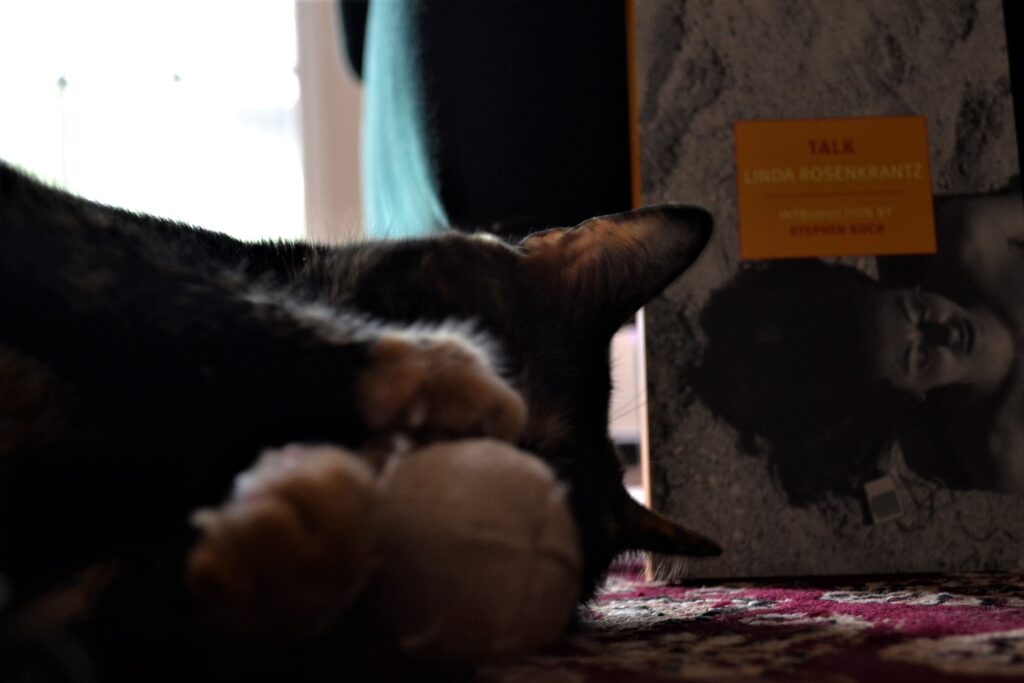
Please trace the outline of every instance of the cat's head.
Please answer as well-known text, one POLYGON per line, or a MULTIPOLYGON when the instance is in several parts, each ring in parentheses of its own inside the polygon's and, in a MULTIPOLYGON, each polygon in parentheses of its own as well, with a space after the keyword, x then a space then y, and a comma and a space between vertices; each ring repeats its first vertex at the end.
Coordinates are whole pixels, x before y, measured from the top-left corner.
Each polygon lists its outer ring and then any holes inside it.
POLYGON ((545 458, 571 486, 571 499, 581 531, 591 581, 620 550, 639 549, 696 555, 718 554, 719 548, 709 540, 651 512, 633 501, 622 484, 622 466, 607 431, 611 381, 609 356, 611 337, 638 309, 686 270, 708 242, 712 221, 705 211, 692 207, 662 206, 591 219, 575 227, 537 232, 512 245, 495 238, 454 233, 440 238, 391 243, 386 249, 366 251, 360 264, 357 287, 345 286, 358 307, 390 320, 408 321, 470 319, 500 343, 504 374, 525 397, 530 413, 520 446, 545 458))

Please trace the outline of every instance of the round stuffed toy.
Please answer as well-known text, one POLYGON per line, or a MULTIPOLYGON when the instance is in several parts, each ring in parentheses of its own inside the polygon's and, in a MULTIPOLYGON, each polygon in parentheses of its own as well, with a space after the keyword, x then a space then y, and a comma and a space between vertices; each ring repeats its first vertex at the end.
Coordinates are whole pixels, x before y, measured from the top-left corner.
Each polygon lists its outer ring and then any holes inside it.
POLYGON ((380 563, 366 590, 371 615, 411 656, 432 661, 480 661, 529 652, 560 637, 573 614, 579 594, 582 564, 576 529, 566 498, 566 490, 544 462, 502 442, 480 439, 436 444, 389 461, 380 477, 378 555, 380 563))

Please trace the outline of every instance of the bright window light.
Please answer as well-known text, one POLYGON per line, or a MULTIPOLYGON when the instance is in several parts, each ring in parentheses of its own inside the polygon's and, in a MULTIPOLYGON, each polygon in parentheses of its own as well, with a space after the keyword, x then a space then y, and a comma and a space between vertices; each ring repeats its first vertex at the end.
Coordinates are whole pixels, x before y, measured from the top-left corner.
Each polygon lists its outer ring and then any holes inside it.
POLYGON ((295 7, 291 2, 253 2, 246 0, 115 1, 47 0, 12 0, 0 6, 0 157, 74 192, 102 202, 176 219, 245 238, 299 238, 305 234, 304 204, 299 123, 295 7))

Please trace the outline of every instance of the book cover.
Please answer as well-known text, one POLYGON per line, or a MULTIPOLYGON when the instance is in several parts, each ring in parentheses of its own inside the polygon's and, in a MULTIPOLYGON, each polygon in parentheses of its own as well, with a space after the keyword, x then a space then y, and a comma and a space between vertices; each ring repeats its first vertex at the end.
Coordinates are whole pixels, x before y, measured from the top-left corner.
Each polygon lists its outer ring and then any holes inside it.
POLYGON ((1003 5, 992 0, 747 2, 645 0, 632 5, 634 112, 638 142, 639 204, 684 203, 706 207, 717 221, 713 239, 695 266, 643 310, 647 398, 643 445, 646 494, 651 505, 722 543, 722 557, 687 563, 691 578, 1024 569, 1024 214, 1020 193, 1018 149, 1003 5))

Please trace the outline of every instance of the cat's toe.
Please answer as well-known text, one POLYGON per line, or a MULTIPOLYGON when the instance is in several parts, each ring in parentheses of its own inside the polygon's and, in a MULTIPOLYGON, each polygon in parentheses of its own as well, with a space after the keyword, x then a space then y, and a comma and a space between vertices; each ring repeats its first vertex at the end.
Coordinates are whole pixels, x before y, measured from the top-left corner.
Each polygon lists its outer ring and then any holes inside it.
POLYGON ((363 376, 358 386, 357 404, 369 428, 376 432, 409 432, 430 438, 444 438, 482 435, 513 441, 521 434, 526 422, 527 408, 520 395, 495 372, 484 354, 463 341, 451 337, 427 338, 416 340, 400 336, 386 336, 376 342, 371 350, 373 363, 363 376))

